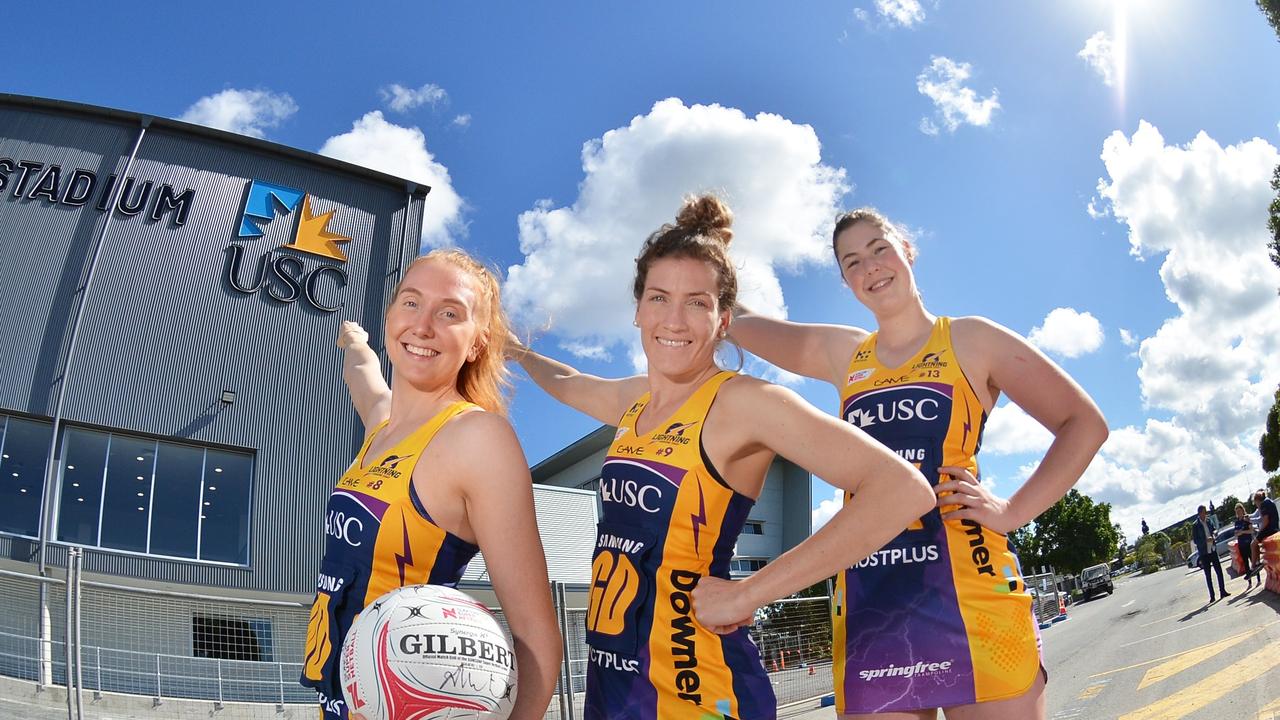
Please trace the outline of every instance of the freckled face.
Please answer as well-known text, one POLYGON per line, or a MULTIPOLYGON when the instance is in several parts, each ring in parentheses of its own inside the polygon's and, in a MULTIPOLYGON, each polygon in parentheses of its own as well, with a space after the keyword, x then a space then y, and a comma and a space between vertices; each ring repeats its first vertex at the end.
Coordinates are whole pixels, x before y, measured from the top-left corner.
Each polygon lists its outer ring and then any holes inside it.
POLYGON ((431 261, 411 267, 387 313, 385 335, 388 356, 398 375, 415 387, 425 389, 454 385, 461 367, 474 356, 482 340, 479 312, 480 296, 471 275, 444 261, 431 261))

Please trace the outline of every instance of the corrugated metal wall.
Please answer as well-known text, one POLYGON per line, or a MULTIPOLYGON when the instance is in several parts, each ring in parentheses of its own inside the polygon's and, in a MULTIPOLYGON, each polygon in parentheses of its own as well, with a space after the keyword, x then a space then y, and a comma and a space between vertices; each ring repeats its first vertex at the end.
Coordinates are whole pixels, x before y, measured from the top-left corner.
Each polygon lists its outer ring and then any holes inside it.
MULTIPOLYGON (((0 344, 0 407, 38 414, 52 413, 55 378, 68 337, 67 321, 76 290, 81 284, 91 243, 106 215, 93 208, 94 202, 78 207, 14 196, 20 175, 14 171, 0 194, 0 325, 4 328, 5 342, 0 344)), ((124 124, 33 112, 0 105, 0 159, 31 160, 60 165, 66 176, 77 168, 89 169, 102 178, 119 173, 138 129, 124 124)), ((26 182, 28 193, 38 177, 39 171, 26 182)))
MULTIPOLYGON (((594 492, 540 485, 534 485, 534 499, 539 532, 548 564, 548 575, 551 580, 573 584, 586 584, 590 582, 592 557, 594 549, 597 512, 596 496, 594 492)), ((463 582, 489 580, 482 553, 469 564, 463 576, 463 582)))
MULTIPOLYGON (((172 127, 151 128, 129 175, 155 183, 144 212, 132 217, 117 213, 109 230, 85 309, 77 353, 69 370, 65 420, 257 451, 249 569, 87 551, 85 570, 181 583, 302 593, 310 592, 323 544, 323 510, 329 489, 350 461, 360 430, 341 379, 341 354, 332 343, 342 319, 357 319, 379 339, 384 299, 398 277, 399 262, 416 254, 423 203, 392 185, 254 148, 186 134, 172 127), (262 293, 242 295, 224 281, 229 245, 245 246, 241 277, 250 281, 259 257, 290 241, 301 208, 265 224, 262 238, 243 240, 235 236, 249 181, 256 178, 300 189, 311 195, 315 214, 336 210, 328 229, 354 239, 342 246, 349 259, 343 309, 330 314, 312 308, 303 300, 284 305, 262 293), (179 228, 168 214, 156 223, 149 216, 159 184, 196 191, 186 224, 179 228), (223 389, 236 392, 233 405, 220 402, 223 389)), ((0 407, 45 415, 51 412, 59 345, 69 334, 69 296, 79 284, 96 229, 104 216, 90 204, 81 207, 0 197, 0 294, 8 340, 0 345, 0 407)), ((0 105, 0 155, 94 169, 102 179, 122 166, 137 129, 124 124, 0 105)), ((306 270, 334 262, 295 253, 306 270)))

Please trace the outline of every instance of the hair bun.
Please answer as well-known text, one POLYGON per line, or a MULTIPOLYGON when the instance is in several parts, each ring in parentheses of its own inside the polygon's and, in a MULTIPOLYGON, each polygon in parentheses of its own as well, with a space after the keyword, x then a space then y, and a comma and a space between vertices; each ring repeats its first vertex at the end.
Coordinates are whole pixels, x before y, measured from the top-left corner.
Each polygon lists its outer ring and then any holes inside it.
POLYGON ((733 214, 726 204, 718 197, 712 194, 705 194, 700 196, 686 198, 676 218, 677 225, 694 233, 718 240, 727 246, 731 241, 733 233, 730 227, 733 221, 733 214))

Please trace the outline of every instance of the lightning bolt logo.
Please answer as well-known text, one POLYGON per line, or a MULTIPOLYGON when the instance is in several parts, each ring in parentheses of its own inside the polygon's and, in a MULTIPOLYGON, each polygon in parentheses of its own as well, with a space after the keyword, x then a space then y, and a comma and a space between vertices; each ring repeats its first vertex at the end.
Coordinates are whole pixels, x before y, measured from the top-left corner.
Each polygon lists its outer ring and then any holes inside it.
POLYGON ((348 259, 337 244, 349 242, 352 238, 328 231, 327 227, 335 211, 331 211, 318 215, 313 214, 309 194, 302 197, 302 213, 293 243, 282 246, 292 249, 345 262, 348 259))
POLYGON ((697 481, 697 485, 699 498, 699 509, 697 514, 690 515, 693 527, 693 534, 695 549, 695 554, 700 555, 699 542, 699 535, 700 527, 706 526, 707 520, 705 506, 705 500, 701 486, 700 481, 697 481))
POLYGON ((962 395, 965 403, 965 421, 963 425, 963 433, 961 447, 963 448, 967 442, 967 438, 972 428, 970 407, 968 402, 967 395, 962 395))
POLYGON ((401 586, 405 585, 406 571, 405 573, 406 566, 413 566, 413 557, 407 525, 402 510, 401 517, 403 536, 403 554, 395 552, 394 556, 398 567, 400 584, 401 586))

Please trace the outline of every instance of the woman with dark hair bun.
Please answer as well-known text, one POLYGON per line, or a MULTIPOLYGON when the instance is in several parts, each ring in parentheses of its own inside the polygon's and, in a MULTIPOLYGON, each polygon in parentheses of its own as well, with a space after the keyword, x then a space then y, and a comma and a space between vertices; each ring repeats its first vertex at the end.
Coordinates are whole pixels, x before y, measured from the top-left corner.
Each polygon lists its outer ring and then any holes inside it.
MULTIPOLYGON (((912 271, 917 252, 904 231, 874 210, 863 208, 838 217, 833 234, 833 250, 845 283, 876 318, 878 331, 838 325, 811 325, 771 319, 735 307, 734 342, 787 371, 829 382, 841 393, 841 417, 916 465, 934 487, 936 504, 877 553, 889 561, 846 566, 837 576, 833 670, 837 711, 847 718, 931 719, 941 707, 949 719, 1043 718, 1045 680, 1030 597, 1005 534, 1028 523, 1064 495, 1080 477, 1108 435, 1107 424, 1092 400, 1069 376, 1017 334, 982 317, 939 318, 926 311, 912 271), (980 484, 977 457, 983 425, 1002 391, 1054 435, 1053 444, 1023 486, 1007 501, 980 484)), ((846 507, 860 505, 862 498, 846 495, 846 507)))
POLYGON ((736 273, 727 256, 732 215, 714 195, 687 200, 673 224, 663 225, 645 241, 634 272, 635 323, 648 364, 645 375, 619 379, 593 377, 513 343, 509 353, 538 385, 560 401, 618 429, 598 481, 603 515, 599 523, 586 625, 589 646, 585 717, 589 720, 775 719, 777 700, 746 629, 759 606, 801 590, 868 556, 933 504, 927 483, 911 465, 852 427, 818 411, 790 390, 718 368, 713 355, 728 331, 737 291, 736 273), (735 543, 775 456, 779 454, 859 498, 809 539, 743 581, 727 581, 735 543))

